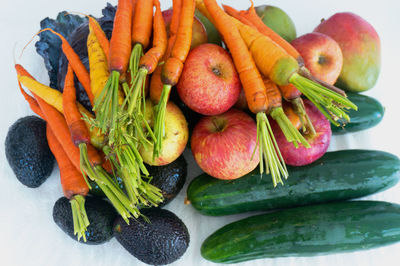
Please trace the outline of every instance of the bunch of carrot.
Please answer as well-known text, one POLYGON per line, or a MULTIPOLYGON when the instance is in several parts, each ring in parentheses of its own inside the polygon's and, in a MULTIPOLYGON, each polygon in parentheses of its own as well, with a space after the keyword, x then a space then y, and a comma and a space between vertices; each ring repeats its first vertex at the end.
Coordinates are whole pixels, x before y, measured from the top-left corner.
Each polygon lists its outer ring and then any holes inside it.
POLYGON ((50 31, 62 40, 61 48, 69 63, 64 85, 63 94, 37 81, 20 65, 16 65, 17 74, 21 92, 33 111, 47 121, 48 128, 47 135, 49 144, 59 164, 62 184, 65 196, 70 199, 74 223, 75 234, 86 241, 85 232, 90 222, 87 218, 84 199, 90 188, 88 178, 99 186, 122 217, 129 223, 129 217, 140 217, 139 206, 157 206, 163 199, 160 189, 150 184, 149 174, 138 151, 140 145, 153 144, 148 138, 156 139, 143 115, 144 87, 146 76, 156 69, 167 48, 167 35, 159 0, 119 0, 116 12, 112 37, 109 41, 96 20, 88 15, 89 33, 87 42, 90 71, 86 69, 77 55, 64 36, 49 28, 38 32, 50 31), (94 115, 77 102, 74 75, 84 87, 93 107, 94 115), (124 181, 125 192, 117 185, 117 175, 124 181), (151 38, 153 38, 153 46, 145 52, 151 38), (32 97, 23 90, 22 85, 31 91, 32 97), (156 10, 153 18, 154 6, 156 10))
POLYGON ((215 0, 196 0, 196 7, 216 26, 232 56, 244 89, 249 109, 257 115, 257 134, 260 156, 260 169, 263 173, 263 157, 267 164, 267 171, 271 172, 274 185, 282 182, 281 175, 286 178, 288 174, 271 129, 266 114, 270 115, 279 125, 288 141, 293 143, 297 148, 298 142, 309 148, 307 142, 293 125, 285 114, 282 108, 282 94, 286 100, 293 100, 294 110, 298 113, 303 124, 303 128, 311 134, 316 133, 306 113, 300 97, 301 93, 311 100, 325 116, 335 124, 337 119, 342 118, 349 120, 345 108, 358 108, 346 98, 338 89, 332 87, 326 88, 314 80, 304 66, 302 58, 296 50, 288 43, 264 24, 256 13, 253 4, 248 11, 238 11, 228 6, 224 6, 226 12, 219 6, 215 0))

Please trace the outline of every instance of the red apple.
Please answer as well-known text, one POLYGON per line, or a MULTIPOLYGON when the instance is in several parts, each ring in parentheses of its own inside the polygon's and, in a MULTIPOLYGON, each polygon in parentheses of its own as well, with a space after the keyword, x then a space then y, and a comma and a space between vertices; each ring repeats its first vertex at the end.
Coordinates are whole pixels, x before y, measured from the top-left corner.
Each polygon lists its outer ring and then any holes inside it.
MULTIPOLYGON (((276 140, 285 163, 292 166, 301 166, 309 164, 320 158, 327 150, 329 146, 332 134, 329 120, 308 100, 304 100, 305 109, 313 125, 316 132, 315 136, 306 135, 304 136, 310 145, 312 147, 307 148, 300 144, 298 148, 295 148, 293 144, 287 141, 283 133, 275 121, 271 120, 271 126, 276 140)), ((299 121, 296 126, 300 126, 299 121)))
POLYGON ((343 57, 341 49, 334 39, 324 34, 313 32, 301 36, 291 42, 291 43, 303 57, 305 65, 310 71, 313 76, 332 85, 336 82, 341 72, 343 64, 343 57))
POLYGON ((253 156, 254 149, 256 148, 257 138, 257 127, 255 122, 250 116, 243 112, 236 109, 233 109, 223 114, 216 116, 203 117, 195 127, 192 134, 191 141, 191 147, 194 158, 202 170, 208 174, 219 179, 229 180, 238 178, 252 171, 259 163, 259 153, 257 148, 253 156))
POLYGON ((190 51, 183 68, 182 74, 177 85, 177 90, 179 95, 182 100, 188 107, 197 112, 204 115, 217 115, 225 112, 231 108, 237 101, 241 90, 241 85, 238 74, 231 57, 227 51, 218 45, 212 44, 203 44, 190 51))
MULTIPOLYGON (((205 28, 202 22, 195 16, 194 19, 192 29, 192 35, 191 48, 189 49, 192 49, 200 45, 208 42, 208 36, 205 28)), ((171 22, 173 10, 169 9, 162 12, 163 17, 167 28, 167 32, 169 36, 169 26, 171 22)))

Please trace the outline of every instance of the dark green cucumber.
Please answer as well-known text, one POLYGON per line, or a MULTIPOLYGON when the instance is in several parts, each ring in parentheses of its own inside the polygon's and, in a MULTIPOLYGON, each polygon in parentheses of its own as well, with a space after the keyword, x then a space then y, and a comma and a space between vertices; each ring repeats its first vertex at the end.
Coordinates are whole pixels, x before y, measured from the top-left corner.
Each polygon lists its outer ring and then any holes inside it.
POLYGON ((276 209, 357 198, 375 193, 389 188, 395 185, 400 179, 400 161, 398 157, 387 152, 368 150, 341 150, 343 151, 328 152, 321 158, 310 165, 299 167, 289 167, 289 178, 285 181, 285 185, 274 188, 269 175, 260 176, 258 168, 246 175, 238 179, 230 181, 218 180, 206 174, 201 175, 193 180, 188 187, 187 196, 193 207, 203 214, 215 216, 255 211, 276 209))
POLYGON ((343 125, 338 127, 331 124, 332 133, 337 135, 342 134, 364 130, 373 127, 379 123, 382 119, 384 114, 384 109, 379 101, 371 97, 365 95, 354 93, 347 92, 348 100, 350 100, 358 106, 358 110, 349 110, 350 122, 348 122, 344 125, 343 121, 338 121, 343 125))
POLYGON ((201 249, 201 253, 204 258, 211 261, 221 263, 233 263, 262 258, 298 256, 309 256, 366 249, 385 245, 400 241, 400 205, 375 201, 346 201, 348 202, 333 203, 301 207, 250 217, 227 225, 216 231, 203 242, 201 249))

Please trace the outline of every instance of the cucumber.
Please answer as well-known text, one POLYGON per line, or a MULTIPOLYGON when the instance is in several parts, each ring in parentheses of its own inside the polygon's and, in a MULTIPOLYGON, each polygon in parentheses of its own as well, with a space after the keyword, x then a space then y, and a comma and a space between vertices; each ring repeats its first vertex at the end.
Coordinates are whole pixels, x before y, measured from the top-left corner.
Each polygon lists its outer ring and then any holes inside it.
POLYGON ((211 261, 221 263, 233 263, 262 258, 298 256, 309 256, 366 249, 385 245, 400 241, 400 205, 375 201, 349 201, 347 202, 333 203, 301 207, 260 215, 254 216, 226 225, 209 236, 202 244, 201 253, 204 258, 211 261))
POLYGON ((258 168, 246 175, 238 179, 230 181, 218 180, 206 174, 201 175, 193 180, 188 187, 187 196, 193 207, 203 214, 216 216, 255 211, 283 208, 356 198, 372 194, 393 187, 400 179, 400 161, 398 157, 387 152, 368 150, 341 150, 343 151, 328 152, 322 157, 310 165, 299 167, 288 167, 289 178, 285 181, 285 185, 274 188, 269 175, 260 176, 258 168))
POLYGON ((336 135, 344 134, 350 132, 354 132, 363 130, 374 127, 376 125, 381 121, 384 115, 384 109, 379 101, 371 97, 365 95, 354 93, 347 92, 348 99, 358 106, 358 111, 353 110, 349 110, 350 122, 347 122, 345 125, 343 120, 338 122, 342 124, 342 126, 337 126, 331 125, 332 133, 336 135))

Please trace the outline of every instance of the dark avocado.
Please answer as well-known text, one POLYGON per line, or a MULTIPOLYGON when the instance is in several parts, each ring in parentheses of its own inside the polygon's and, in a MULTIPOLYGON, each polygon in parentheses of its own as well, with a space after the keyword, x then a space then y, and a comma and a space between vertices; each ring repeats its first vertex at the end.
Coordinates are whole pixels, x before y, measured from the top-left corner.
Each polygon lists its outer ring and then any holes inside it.
MULTIPOLYGON (((111 204, 104 200, 96 197, 86 196, 85 208, 90 224, 87 229, 86 236, 88 242, 79 241, 82 243, 95 245, 103 243, 111 239, 113 235, 113 223, 117 215, 116 211, 111 204)), ((72 212, 70 203, 68 199, 64 197, 57 200, 53 208, 53 218, 56 224, 68 235, 73 239, 77 241, 77 237, 74 234, 72 212)))
POLYGON ((164 197, 164 201, 159 205, 160 207, 165 205, 175 198, 185 184, 187 173, 187 163, 183 155, 182 155, 173 162, 167 165, 163 166, 152 166, 146 165, 146 167, 149 172, 152 179, 150 183, 161 189, 164 197))
POLYGON ((116 238, 121 245, 130 253, 138 259, 145 263, 152 265, 162 265, 169 264, 179 259, 185 252, 189 244, 190 239, 188 230, 184 223, 173 213, 167 210, 158 208, 142 209, 142 213, 149 219, 150 223, 141 218, 134 220, 130 220, 130 226, 119 216, 114 223, 114 230, 116 238))
POLYGON ((54 164, 54 157, 49 148, 46 136, 46 125, 45 121, 35 116, 28 116, 19 119, 10 127, 5 142, 5 151, 8 162, 19 181, 23 184, 31 188, 39 187, 51 174, 54 164))

